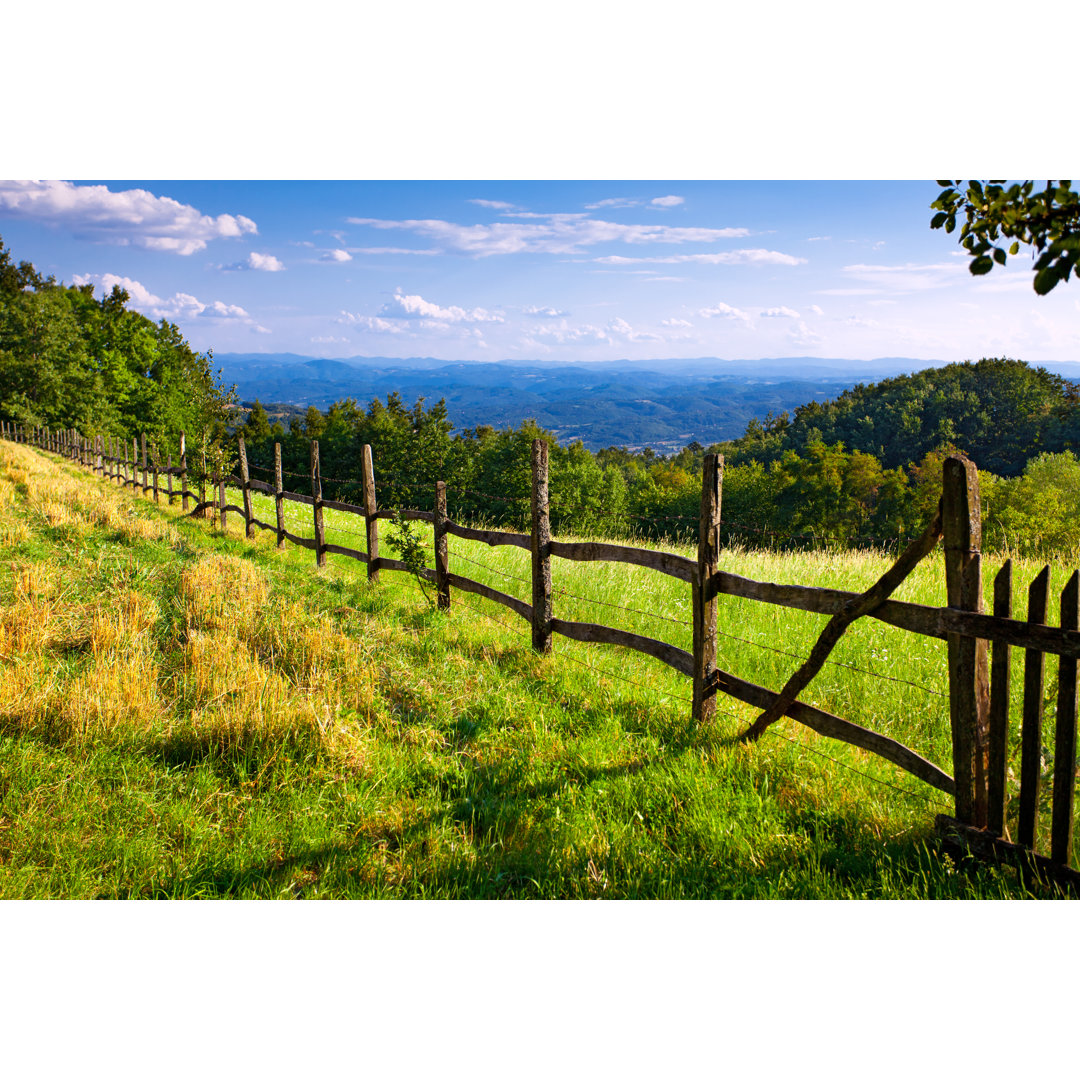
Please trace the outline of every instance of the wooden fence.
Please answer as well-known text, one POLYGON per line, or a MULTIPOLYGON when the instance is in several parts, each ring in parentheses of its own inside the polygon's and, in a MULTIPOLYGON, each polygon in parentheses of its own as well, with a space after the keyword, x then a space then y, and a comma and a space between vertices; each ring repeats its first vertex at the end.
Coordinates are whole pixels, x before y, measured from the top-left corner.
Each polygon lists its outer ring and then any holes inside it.
POLYGON ((947 847, 1018 865, 1024 873, 1080 891, 1080 874, 1071 868, 1077 747, 1077 662, 1080 657, 1080 574, 1074 572, 1062 591, 1060 626, 1048 626, 1049 566, 1029 586, 1026 618, 1013 618, 1012 560, 994 578, 992 612, 982 610, 981 523, 977 470, 971 461, 953 456, 944 462, 942 499, 933 520, 871 588, 862 593, 751 580, 719 569, 723 457, 707 455, 704 463, 697 558, 604 542, 567 542, 551 538, 548 501, 548 446, 539 438, 532 445, 530 534, 467 527, 448 518, 445 483, 436 482, 434 511, 377 509, 371 446, 363 447, 362 506, 323 498, 318 441, 311 442, 310 496, 284 488, 280 444, 274 444, 274 484, 251 480, 243 438, 238 440, 239 476, 208 475, 203 461, 196 504, 189 512, 188 463, 182 434, 178 464, 162 463, 145 441, 128 443, 105 437, 87 438, 74 431, 27 430, 3 424, 0 435, 61 454, 114 481, 161 499, 159 476, 165 475, 169 503, 181 497, 185 513, 217 513, 224 531, 229 513, 242 514, 248 538, 259 528, 275 532, 279 548, 288 541, 313 551, 318 567, 332 554, 364 562, 370 580, 377 583, 380 571, 411 571, 405 561, 379 556, 378 520, 422 521, 432 525, 436 566, 419 573, 435 585, 438 607, 449 610, 454 588, 504 605, 531 624, 533 649, 548 653, 556 634, 579 641, 622 646, 654 657, 692 680, 692 719, 699 722, 710 719, 720 692, 762 711, 742 737, 751 741, 784 715, 818 732, 876 754, 955 799, 955 815, 936 819, 947 847), (947 642, 953 776, 898 741, 798 700, 850 624, 863 616, 947 642), (621 562, 646 567, 685 582, 692 600, 692 650, 604 625, 557 618, 552 603, 551 559, 621 562), (722 594, 831 616, 809 656, 778 693, 716 667, 717 597, 722 594), (496 546, 511 545, 531 552, 531 604, 450 571, 447 537, 451 535, 496 546), (1046 655, 1058 656, 1050 855, 1035 852, 1040 802, 1043 692, 1046 655), (1005 841, 1011 649, 1024 648, 1018 843, 1005 841), (940 540, 944 543, 947 607, 934 607, 889 599, 893 591, 940 540), (365 518, 366 551, 326 542, 323 517, 325 507, 365 518), (312 506, 313 539, 287 532, 283 507, 286 500, 312 506), (253 515, 252 491, 273 496, 277 521, 268 524, 253 515), (243 506, 226 503, 226 482, 240 488, 243 506))

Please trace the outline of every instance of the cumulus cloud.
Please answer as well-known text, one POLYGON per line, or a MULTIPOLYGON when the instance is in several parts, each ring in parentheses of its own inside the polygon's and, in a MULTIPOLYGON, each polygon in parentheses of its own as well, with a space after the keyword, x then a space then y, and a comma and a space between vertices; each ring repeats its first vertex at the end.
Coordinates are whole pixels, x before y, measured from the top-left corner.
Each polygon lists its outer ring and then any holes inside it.
POLYGON ((672 195, 654 198, 651 201, 651 205, 665 208, 677 206, 683 204, 685 201, 683 197, 672 195))
POLYGON ((620 317, 608 322, 606 329, 609 335, 631 341, 660 341, 664 340, 661 336, 647 331, 637 330, 620 317))
POLYGON ((531 306, 523 309, 523 314, 537 318, 559 318, 567 316, 568 312, 555 309, 549 306, 545 307, 531 306))
POLYGON ((442 253, 440 249, 419 249, 396 247, 361 247, 350 249, 353 253, 371 255, 437 255, 442 253))
POLYGON ((203 250, 210 241, 221 238, 238 238, 258 231, 254 221, 241 215, 222 214, 215 217, 203 214, 193 207, 142 189, 112 191, 104 185, 79 186, 67 181, 0 181, 0 213, 17 218, 39 221, 67 228, 75 235, 92 241, 134 246, 186 255, 203 250))
POLYGON ((660 321, 662 326, 673 328, 692 328, 693 324, 687 320, 678 318, 671 318, 660 321))
POLYGON ((759 317, 768 318, 788 318, 797 319, 801 317, 798 312, 785 306, 776 307, 764 309, 759 313, 759 317))
POLYGON ((815 304, 809 306, 808 310, 812 313, 819 316, 823 316, 824 312, 822 308, 815 304))
POLYGON ((706 318, 717 318, 734 319, 749 323, 750 317, 748 313, 721 301, 714 305, 699 310, 698 314, 706 318))
POLYGON ((384 318, 409 319, 420 319, 438 322, 459 323, 492 322, 504 322, 503 316, 478 308, 467 310, 457 306, 443 307, 428 301, 418 295, 409 295, 398 292, 380 309, 378 315, 384 318))
POLYGON ((285 265, 274 256, 252 251, 247 259, 238 263, 220 268, 229 271, 241 271, 252 270, 268 272, 276 272, 285 270, 285 265))
POLYGON ((154 294, 139 281, 123 276, 107 273, 97 274, 73 275, 74 285, 99 284, 104 295, 108 295, 117 284, 129 293, 129 306, 157 320, 164 319, 169 321, 197 317, 246 321, 252 321, 248 311, 237 305, 226 304, 218 299, 205 304, 190 294, 178 292, 169 298, 162 298, 154 294))
POLYGON ((249 254, 248 261, 249 267, 254 270, 269 272, 277 272, 285 269, 284 264, 278 259, 272 255, 259 253, 254 251, 249 254))
POLYGON ((320 260, 327 262, 344 263, 352 260, 351 254, 347 251, 343 249, 333 249, 323 252, 320 256, 320 260))
POLYGON ((807 262, 804 258, 766 249, 738 249, 733 251, 722 252, 658 256, 631 256, 611 255, 594 258, 594 262, 609 265, 626 265, 646 263, 659 264, 697 263, 710 265, 729 264, 752 264, 797 265, 807 262))
POLYGON ((703 243, 749 235, 749 230, 742 228, 675 227, 659 225, 621 224, 575 215, 535 215, 546 218, 543 223, 513 222, 467 225, 434 219, 389 220, 368 218, 350 218, 349 223, 381 230, 405 230, 433 240, 444 249, 478 257, 525 252, 552 254, 580 254, 590 246, 609 243, 647 244, 703 243))
POLYGON ((309 339, 311 343, 320 344, 349 344, 349 339, 345 337, 323 336, 316 336, 309 339))
POLYGON ((799 320, 794 329, 789 333, 789 338, 794 345, 801 347, 818 347, 822 342, 821 336, 809 328, 804 321, 799 320))
POLYGON ((356 326, 361 329, 376 333, 397 334, 405 333, 406 329, 401 323, 377 317, 351 313, 343 310, 335 321, 345 325, 356 326))

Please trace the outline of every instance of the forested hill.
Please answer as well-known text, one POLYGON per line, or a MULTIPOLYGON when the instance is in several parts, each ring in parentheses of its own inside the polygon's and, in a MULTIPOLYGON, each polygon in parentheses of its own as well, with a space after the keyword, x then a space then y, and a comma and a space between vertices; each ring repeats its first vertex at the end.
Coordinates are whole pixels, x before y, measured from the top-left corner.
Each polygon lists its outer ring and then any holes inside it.
POLYGON ((983 469, 1001 476, 1017 476, 1036 455, 1080 449, 1080 384, 1013 359, 983 359, 977 362, 951 364, 848 389, 829 402, 812 401, 795 409, 793 415, 770 416, 763 422, 752 420, 741 438, 720 445, 730 464, 753 461, 769 464, 781 459, 787 450, 802 454, 814 443, 842 444, 847 451, 873 455, 885 468, 897 468, 923 459, 926 454, 943 447, 953 447, 966 453, 983 469))

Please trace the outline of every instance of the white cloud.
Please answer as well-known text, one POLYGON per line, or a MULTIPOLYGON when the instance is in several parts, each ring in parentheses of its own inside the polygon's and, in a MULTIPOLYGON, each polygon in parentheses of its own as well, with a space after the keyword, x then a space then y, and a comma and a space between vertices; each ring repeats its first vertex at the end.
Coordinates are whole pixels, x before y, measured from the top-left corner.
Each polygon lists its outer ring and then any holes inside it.
POLYGON ((379 316, 386 318, 407 319, 424 319, 439 322, 459 323, 466 322, 501 322, 505 321, 502 315, 489 312, 481 308, 475 308, 470 311, 457 306, 443 307, 428 301, 417 295, 409 295, 398 292, 379 310, 379 316))
POLYGON ((593 210, 607 208, 626 208, 635 207, 641 205, 641 199, 624 198, 610 198, 598 201, 597 203, 586 204, 585 210, 593 210))
POLYGON ((168 299, 155 295, 137 280, 109 273, 97 274, 73 275, 73 283, 78 286, 93 283, 99 284, 104 295, 108 295, 117 284, 129 293, 129 306, 156 320, 164 319, 174 321, 184 318, 200 317, 251 321, 251 316, 240 306, 227 304, 219 300, 203 303, 191 294, 178 292, 168 299))
POLYGON ((736 319, 748 324, 751 318, 747 312, 719 301, 716 305, 698 310, 698 314, 706 318, 715 318, 736 319))
POLYGON ((544 224, 505 222, 490 224, 465 225, 434 219, 389 220, 365 218, 350 218, 349 223, 384 230, 406 230, 432 239, 446 249, 479 257, 524 252, 555 254, 580 254, 588 246, 610 243, 644 244, 649 243, 701 243, 749 235, 749 230, 742 228, 675 227, 658 225, 621 224, 573 215, 535 215, 546 219, 544 224))
POLYGON ((811 242, 828 241, 833 238, 830 236, 815 236, 807 238, 807 242, 811 242))
POLYGON ((406 329, 401 323, 376 317, 356 314, 345 311, 342 311, 336 321, 345 325, 356 326, 364 330, 377 333, 398 334, 406 333, 406 329))
POLYGON ((680 205, 685 202, 684 198, 677 196, 671 195, 669 196, 659 197, 651 199, 651 205, 661 207, 672 207, 680 205))
POLYGON ((248 263, 251 269, 260 271, 273 272, 283 271, 285 267, 281 261, 272 255, 259 253, 254 251, 249 254, 248 263))
POLYGON ((809 306, 808 310, 812 313, 819 316, 823 316, 824 312, 822 308, 815 304, 809 306))
POLYGON ((843 267, 843 272, 856 279, 867 282, 883 290, 899 292, 921 291, 940 288, 962 279, 965 272, 964 266, 954 262, 923 264, 908 263, 900 265, 854 264, 843 267))
POLYGON ((252 332, 260 334, 271 334, 272 332, 270 329, 260 325, 254 325, 252 328, 252 332))
POLYGON ((443 253, 438 249, 416 249, 396 247, 354 247, 349 250, 356 254, 379 255, 437 255, 443 253))
POLYGON ((320 344, 349 344, 349 339, 345 337, 323 336, 318 336, 309 338, 311 343, 320 344))
POLYGON ((793 344, 800 347, 816 347, 822 344, 822 340, 821 336, 812 330, 800 319, 794 329, 790 332, 789 337, 793 344))
POLYGON ((320 261, 329 262, 343 263, 353 260, 349 252, 342 249, 334 249, 323 252, 320 256, 320 261))
POLYGON ((612 343, 610 336, 601 328, 588 324, 572 327, 564 319, 557 325, 540 325, 536 331, 537 335, 554 339, 558 344, 589 344, 612 343))
POLYGON ((630 341, 660 341, 665 340, 661 336, 650 332, 636 330, 621 317, 618 317, 608 323, 606 329, 608 334, 630 341))
POLYGON ((523 314, 538 318, 558 318, 568 316, 568 312, 555 309, 551 307, 545 307, 531 306, 523 309, 523 314))
POLYGON ((693 324, 687 320, 676 318, 671 318, 660 321, 662 326, 674 328, 692 328, 693 324))
POLYGON ((276 272, 285 270, 285 265, 274 256, 252 251, 244 262, 241 262, 220 268, 227 271, 241 271, 252 270, 268 272, 276 272))
POLYGON ((785 306, 776 307, 764 309, 759 313, 759 317, 766 318, 787 318, 798 319, 801 317, 798 312, 785 306))
POLYGON ((805 258, 789 255, 785 253, 763 249, 739 249, 726 252, 640 257, 614 255, 598 257, 591 261, 609 265, 625 265, 645 263, 662 264, 698 263, 711 265, 728 264, 753 264, 798 265, 807 262, 805 258))
POLYGON ((487 208, 504 211, 519 209, 514 204, 502 201, 481 199, 469 199, 468 202, 487 208))
POLYGON ((241 215, 222 214, 215 217, 202 214, 195 208, 141 189, 114 192, 104 185, 79 186, 66 181, 0 181, 0 212, 13 217, 40 221, 69 228, 74 235, 94 241, 134 246, 189 255, 204 249, 209 241, 221 238, 237 238, 258 232, 255 222, 241 215))

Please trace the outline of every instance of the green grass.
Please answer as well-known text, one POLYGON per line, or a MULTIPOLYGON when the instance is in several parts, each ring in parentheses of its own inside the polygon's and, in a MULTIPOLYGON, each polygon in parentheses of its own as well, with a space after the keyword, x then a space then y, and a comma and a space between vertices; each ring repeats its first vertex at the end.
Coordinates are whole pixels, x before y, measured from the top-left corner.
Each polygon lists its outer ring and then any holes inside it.
MULTIPOLYGON (((956 866, 935 851, 933 815, 951 810, 947 798, 887 763, 783 721, 752 747, 735 742, 755 712, 726 698, 708 726, 689 722, 689 680, 640 653, 556 639, 553 656, 532 653, 528 626, 505 608, 456 591, 449 616, 433 610, 407 575, 387 573, 371 588, 363 565, 335 556, 321 572, 303 549, 275 550, 270 532, 247 542, 235 514, 228 533, 114 488, 65 463, 0 443, 0 594, 5 622, 0 699, 0 897, 1001 898, 1027 895, 1012 871, 956 866), (66 477, 72 514, 44 504, 42 492, 66 477)), ((833 659, 922 687, 827 665, 803 696, 822 707, 898 738, 951 772, 947 704, 946 691, 944 645, 863 619, 844 638, 833 659)), ((689 647, 689 587, 647 569, 554 561, 555 614, 622 627, 689 647)), ((723 597, 719 617, 720 638, 720 666, 767 686, 778 688, 810 648, 824 617, 723 597)), ((726 551, 723 567, 751 577, 861 589, 880 575, 888 560, 870 554, 778 555, 726 551)), ((528 553, 450 539, 452 570, 528 599, 528 553)), ((900 589, 900 598, 942 603, 942 564, 932 558, 900 589)), ((362 520, 328 510, 327 539, 361 549, 362 520)), ((311 533, 307 508, 290 504, 290 531, 311 533)), ((259 498, 258 516, 273 522, 272 502, 259 498)), ((1024 586, 1039 568, 1017 567, 1024 586)))

